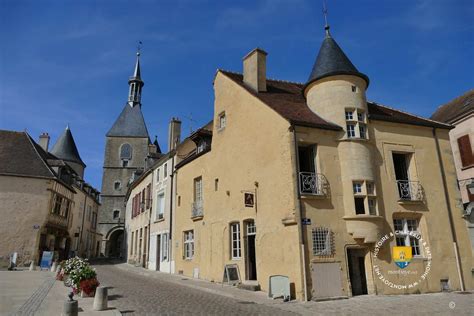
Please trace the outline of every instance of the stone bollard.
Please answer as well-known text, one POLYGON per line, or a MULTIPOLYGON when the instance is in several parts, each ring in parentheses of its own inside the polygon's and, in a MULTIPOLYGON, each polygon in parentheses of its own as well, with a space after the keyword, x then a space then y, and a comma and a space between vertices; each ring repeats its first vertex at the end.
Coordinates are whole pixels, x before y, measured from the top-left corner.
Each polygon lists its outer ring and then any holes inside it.
POLYGON ((67 300, 66 302, 65 300, 63 307, 63 311, 62 316, 77 316, 78 314, 78 301, 76 300, 67 300))
POLYGON ((35 261, 32 261, 29 268, 29 271, 35 271, 36 269, 34 262, 35 261))
POLYGON ((108 288, 106 287, 100 286, 96 288, 96 289, 93 306, 93 310, 97 311, 101 311, 107 309, 108 301, 108 288))
POLYGON ((56 272, 57 264, 56 262, 53 262, 50 270, 52 272, 56 272))

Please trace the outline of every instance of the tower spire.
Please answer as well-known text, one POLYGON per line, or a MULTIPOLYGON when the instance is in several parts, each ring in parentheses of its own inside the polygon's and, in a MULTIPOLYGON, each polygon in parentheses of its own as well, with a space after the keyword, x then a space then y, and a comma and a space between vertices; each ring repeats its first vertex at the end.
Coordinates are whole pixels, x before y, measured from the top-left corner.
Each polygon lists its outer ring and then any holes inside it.
POLYGON ((140 59, 142 42, 140 40, 137 47, 136 58, 136 62, 134 72, 132 77, 130 77, 128 82, 130 87, 129 90, 129 94, 128 101, 130 106, 133 107, 138 104, 141 105, 141 93, 144 83, 141 78, 140 59))
POLYGON ((325 23, 325 28, 324 28, 326 33, 326 37, 330 37, 331 36, 329 31, 330 27, 328 23, 328 19, 327 18, 328 12, 326 0, 323 0, 323 12, 325 23))

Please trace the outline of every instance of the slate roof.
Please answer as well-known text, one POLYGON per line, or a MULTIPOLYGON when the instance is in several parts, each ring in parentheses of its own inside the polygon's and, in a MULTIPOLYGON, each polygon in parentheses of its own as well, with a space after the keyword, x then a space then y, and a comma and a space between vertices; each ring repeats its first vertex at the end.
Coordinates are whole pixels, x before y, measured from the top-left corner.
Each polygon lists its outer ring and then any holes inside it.
POLYGON ((46 152, 25 132, 18 132, 14 131, 0 130, 0 162, 0 174, 5 174, 49 178, 56 178, 55 174, 46 163, 46 159, 54 159, 54 156, 46 152))
POLYGON ((308 80, 306 86, 315 81, 329 76, 338 75, 352 75, 357 76, 365 80, 368 87, 369 83, 369 78, 363 73, 359 72, 342 50, 335 40, 330 36, 328 32, 322 44, 308 80))
POLYGON ((463 117, 467 116, 471 113, 474 113, 474 88, 464 94, 439 107, 433 114, 431 117, 431 119, 447 123, 452 123, 463 117))
POLYGON ((80 164, 86 166, 82 160, 79 154, 78 150, 71 132, 69 127, 67 127, 61 136, 60 136, 50 152, 55 156, 63 160, 80 164))
POLYGON ((127 103, 123 109, 120 115, 117 119, 112 127, 105 136, 110 137, 136 137, 149 138, 148 132, 146 126, 140 105, 136 105, 132 107, 127 103))
MULTIPOLYGON (((312 111, 308 106, 302 92, 305 86, 301 83, 292 82, 267 79, 267 92, 256 92, 243 83, 243 75, 238 73, 231 72, 223 70, 217 70, 241 86, 268 106, 277 112, 281 116, 292 124, 299 126, 305 126, 331 130, 341 130, 341 127, 325 120, 312 111)), ((421 117, 373 102, 368 102, 368 119, 423 126, 450 129, 452 126, 421 117)))

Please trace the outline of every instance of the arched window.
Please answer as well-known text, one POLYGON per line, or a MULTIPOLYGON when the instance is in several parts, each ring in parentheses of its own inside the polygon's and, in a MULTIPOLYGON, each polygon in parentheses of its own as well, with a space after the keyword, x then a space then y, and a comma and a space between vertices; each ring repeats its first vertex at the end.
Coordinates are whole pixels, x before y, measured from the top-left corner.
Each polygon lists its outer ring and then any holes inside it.
POLYGON ((120 151, 120 159, 123 160, 130 160, 132 157, 132 148, 130 144, 125 144, 127 143, 123 144, 122 145, 120 151))

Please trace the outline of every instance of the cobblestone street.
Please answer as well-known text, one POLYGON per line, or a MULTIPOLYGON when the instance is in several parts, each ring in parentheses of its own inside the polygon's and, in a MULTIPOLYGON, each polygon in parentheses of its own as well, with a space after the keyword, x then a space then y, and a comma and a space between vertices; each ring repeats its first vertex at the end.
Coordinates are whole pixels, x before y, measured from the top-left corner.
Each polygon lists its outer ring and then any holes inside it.
POLYGON ((266 315, 354 315, 358 314, 371 315, 401 314, 408 315, 471 315, 474 308, 474 294, 440 293, 422 295, 378 296, 362 296, 345 300, 301 303, 297 302, 284 303, 278 300, 268 299, 263 292, 249 292, 208 282, 190 279, 185 277, 154 272, 124 264, 116 265, 100 265, 96 266, 101 284, 109 287, 110 305, 116 307, 125 315, 266 315))

